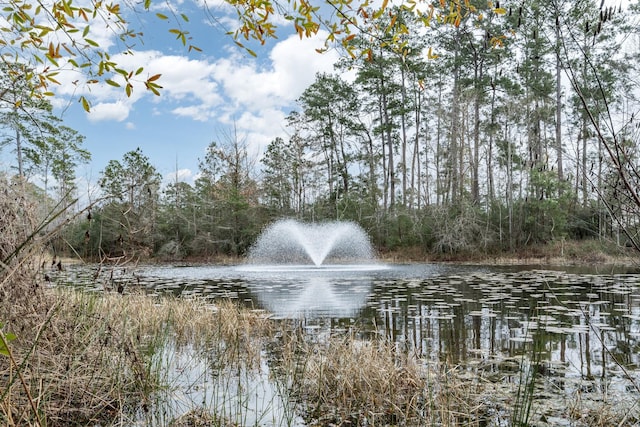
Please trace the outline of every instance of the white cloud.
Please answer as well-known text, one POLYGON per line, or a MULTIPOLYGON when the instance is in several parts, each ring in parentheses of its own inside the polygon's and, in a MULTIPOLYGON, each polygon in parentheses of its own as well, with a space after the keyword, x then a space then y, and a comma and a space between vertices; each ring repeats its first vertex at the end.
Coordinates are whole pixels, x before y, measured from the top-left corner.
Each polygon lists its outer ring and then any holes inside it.
POLYGON ((320 32, 316 38, 300 40, 297 35, 293 35, 276 44, 270 53, 268 66, 259 67, 259 60, 249 59, 240 55, 234 55, 218 60, 214 65, 213 70, 215 78, 223 87, 226 95, 237 108, 248 109, 252 111, 258 111, 268 108, 281 108, 295 101, 306 87, 312 83, 317 72, 329 72, 333 70, 333 64, 337 58, 333 51, 322 54, 317 53, 315 49, 322 46, 326 33, 320 32))
POLYGON ((158 51, 135 52, 131 55, 114 55, 111 59, 124 69, 135 70, 144 65, 144 71, 138 76, 132 77, 133 91, 129 97, 125 97, 124 90, 125 80, 117 74, 111 78, 122 86, 119 88, 103 83, 88 85, 74 83, 74 73, 68 73, 57 89, 58 94, 73 97, 86 96, 92 103, 91 113, 87 116, 90 121, 122 121, 127 118, 133 105, 146 97, 159 104, 170 103, 177 103, 187 110, 176 109, 176 113, 183 115, 193 112, 195 120, 207 120, 212 110, 223 101, 217 89, 217 83, 211 79, 211 66, 206 60, 193 60, 183 56, 165 55, 158 51), (144 80, 156 74, 161 74, 161 78, 156 82, 162 87, 160 98, 145 89, 144 80))
POLYGON ((265 145, 277 135, 283 134, 283 127, 285 123, 286 114, 282 111, 277 109, 270 109, 258 113, 250 112, 245 112, 239 116, 235 123, 239 129, 254 136, 248 140, 255 144, 265 145))
POLYGON ((233 10, 229 4, 226 1, 222 0, 195 0, 196 3, 203 7, 209 8, 224 9, 231 11, 233 10))
POLYGON ((279 86, 283 96, 288 95, 298 97, 314 81, 316 72, 333 72, 333 65, 338 59, 335 51, 330 51, 320 54, 315 49, 321 48, 327 35, 325 31, 320 31, 316 37, 300 40, 297 35, 293 35, 276 45, 269 56, 273 63, 274 73, 278 78, 279 86))
POLYGON ((194 176, 193 172, 189 169, 180 169, 170 173, 164 174, 163 181, 164 185, 177 182, 193 182, 194 176))
POLYGON ((177 107, 171 111, 178 116, 189 117, 197 121, 205 122, 211 119, 212 113, 210 109, 205 106, 201 105, 191 105, 193 106, 177 107))
POLYGON ((218 91, 218 86, 216 82, 211 79, 212 66, 204 60, 193 60, 186 57, 173 55, 171 56, 159 56, 151 59, 146 68, 150 76, 156 74, 161 74, 161 80, 157 82, 163 87, 162 93, 175 100, 197 100, 206 105, 216 106, 221 100, 218 91))
POLYGON ((276 44, 269 55, 267 65, 260 66, 260 60, 246 58, 236 54, 216 61, 213 66, 214 76, 224 91, 224 95, 229 101, 223 108, 224 114, 217 114, 219 121, 229 124, 235 123, 239 129, 252 137, 252 143, 263 146, 277 135, 283 135, 284 118, 294 106, 295 101, 314 80, 317 72, 332 72, 337 57, 334 52, 319 54, 314 49, 322 46, 327 33, 321 32, 316 38, 300 40, 297 35, 293 35, 276 44))
POLYGON ((121 101, 114 102, 104 102, 91 106, 91 112, 87 116, 90 121, 94 122, 108 120, 120 122, 125 120, 128 116, 130 111, 130 105, 121 101))
MULTIPOLYGON (((127 119, 133 105, 145 100, 152 100, 155 106, 149 109, 154 116, 168 113, 202 122, 217 122, 223 125, 235 125, 244 135, 251 135, 251 143, 263 146, 276 136, 283 135, 284 118, 294 106, 295 101, 314 80, 317 72, 333 72, 333 65, 337 59, 337 53, 330 51, 323 54, 317 53, 315 49, 323 46, 326 33, 321 31, 315 38, 301 40, 295 34, 275 44, 268 56, 250 58, 240 50, 232 50, 226 57, 194 59, 178 55, 166 55, 157 50, 135 52, 131 55, 114 55, 111 59, 124 69, 135 69, 144 64, 144 71, 137 77, 131 97, 123 98, 124 89, 105 84, 91 85, 91 91, 84 93, 94 104, 88 118, 94 122, 103 120, 122 121, 127 119), (157 97, 145 89, 143 81, 154 74, 161 74, 158 84, 162 86, 161 96, 157 97)), ((78 86, 71 86, 77 96, 78 86)), ((122 84, 120 77, 116 76, 115 80, 122 84)))

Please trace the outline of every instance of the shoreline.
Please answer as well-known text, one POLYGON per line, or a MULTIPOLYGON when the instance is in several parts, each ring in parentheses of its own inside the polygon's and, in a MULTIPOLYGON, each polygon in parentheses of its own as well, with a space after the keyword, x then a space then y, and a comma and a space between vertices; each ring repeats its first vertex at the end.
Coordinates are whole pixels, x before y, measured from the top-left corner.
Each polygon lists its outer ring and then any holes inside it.
MULTIPOLYGON (((392 250, 378 249, 376 255, 376 261, 390 263, 431 263, 473 265, 519 266, 517 265, 568 267, 619 267, 640 268, 640 253, 630 248, 617 246, 607 242, 590 240, 586 241, 562 241, 522 248, 514 251, 449 253, 430 253, 417 246, 392 250)), ((131 259, 125 262, 103 262, 104 265, 116 266, 155 265, 170 264, 199 265, 210 264, 224 266, 237 265, 245 262, 245 256, 217 255, 213 256, 189 256, 177 258, 165 257, 154 257, 131 259)), ((66 265, 87 263, 98 264, 100 260, 87 260, 69 256, 55 257, 49 253, 45 257, 45 263, 55 259, 66 265)))

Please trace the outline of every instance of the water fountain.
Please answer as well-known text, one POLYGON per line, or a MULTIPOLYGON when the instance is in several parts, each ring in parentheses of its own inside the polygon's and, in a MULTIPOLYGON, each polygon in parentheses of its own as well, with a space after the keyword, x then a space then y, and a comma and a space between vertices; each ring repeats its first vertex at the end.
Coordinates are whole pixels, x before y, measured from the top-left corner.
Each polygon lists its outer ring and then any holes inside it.
POLYGON ((319 223, 303 223, 293 220, 282 220, 274 223, 265 230, 251 249, 248 258, 248 263, 255 265, 311 265, 317 267, 329 265, 359 265, 375 263, 375 258, 368 236, 362 228, 353 222, 338 221, 319 223))

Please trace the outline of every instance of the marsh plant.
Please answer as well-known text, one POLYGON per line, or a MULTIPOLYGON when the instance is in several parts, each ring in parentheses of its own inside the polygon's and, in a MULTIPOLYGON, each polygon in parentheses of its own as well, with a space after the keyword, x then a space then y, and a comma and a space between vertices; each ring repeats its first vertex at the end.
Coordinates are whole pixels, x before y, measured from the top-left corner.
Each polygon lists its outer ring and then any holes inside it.
MULTIPOLYGON (((42 195, 22 180, 11 181, 0 175, 0 271, 0 424, 7 426, 131 425, 159 409, 155 405, 157 394, 170 385, 167 381, 167 349, 179 351, 188 345, 198 349, 216 349, 216 360, 231 361, 240 356, 245 363, 254 363, 259 347, 250 338, 264 334, 259 316, 231 307, 220 307, 216 310, 202 300, 182 300, 132 293, 120 286, 111 291, 91 292, 54 286, 55 273, 65 269, 65 263, 51 254, 51 241, 58 235, 68 215, 66 206, 57 206, 42 217, 42 195)), ((107 264, 98 266, 98 271, 111 268, 107 264)))
POLYGON ((14 358, 23 364, 5 369, 10 383, 5 385, 1 411, 3 423, 9 425, 84 425, 98 423, 105 425, 130 425, 143 420, 146 425, 165 425, 185 413, 197 410, 200 402, 178 408, 167 418, 166 398, 184 390, 206 387, 213 403, 207 408, 222 419, 238 418, 241 426, 244 393, 242 381, 259 370, 260 345, 251 340, 268 334, 261 326, 265 324, 260 315, 239 310, 236 305, 226 304, 214 308, 202 300, 184 300, 139 294, 95 293, 65 289, 48 291, 49 300, 55 308, 49 317, 37 344, 23 350, 19 331, 16 339, 9 344, 14 358), (234 401, 239 409, 226 411, 228 401, 234 401), (19 374, 21 388, 16 385, 19 374), (34 405, 29 412, 29 401, 34 405))
MULTIPOLYGON (((137 293, 93 292, 57 288, 45 293, 53 308, 44 322, 37 345, 24 349, 18 330, 15 340, 8 343, 18 367, 7 366, 4 377, 13 381, 4 388, 1 417, 5 425, 112 425, 182 426, 191 425, 225 426, 378 425, 471 425, 528 425, 533 420, 531 406, 535 398, 537 367, 531 362, 518 381, 482 377, 462 366, 429 362, 382 336, 372 338, 353 329, 314 333, 291 321, 270 319, 264 312, 246 309, 232 302, 212 304, 201 298, 184 299, 137 293)), ((603 422, 583 423, 587 425, 605 425, 616 417, 601 417, 603 422)))
POLYGON ((298 410, 309 425, 376 425, 421 423, 425 400, 425 384, 418 361, 397 353, 390 342, 360 339, 352 333, 338 334, 318 340, 310 337, 297 327, 281 331, 271 346, 271 357, 275 362, 274 374, 279 382, 288 388, 288 393, 296 403, 298 410))
POLYGON ((6 425, 84 425, 109 419, 125 421, 128 409, 138 406, 144 409, 148 408, 148 397, 159 385, 158 373, 153 364, 153 355, 165 345, 167 317, 163 307, 154 305, 152 300, 146 301, 128 298, 124 300, 115 295, 98 296, 79 292, 47 292, 46 299, 51 305, 33 336, 29 330, 20 328, 15 332, 16 338, 11 344, 12 359, 19 362, 6 367, 1 414, 6 425), (20 381, 20 388, 16 383, 16 376, 20 381), (28 412, 22 408, 32 408, 28 412))
POLYGON ((373 338, 354 330, 335 331, 328 336, 310 333, 299 326, 289 324, 286 329, 275 335, 268 355, 274 363, 274 379, 288 388, 288 393, 306 425, 404 425, 411 426, 434 425, 448 426, 469 425, 490 425, 506 418, 505 403, 513 390, 507 386, 498 386, 482 378, 471 377, 464 368, 443 363, 430 363, 381 335, 373 338))

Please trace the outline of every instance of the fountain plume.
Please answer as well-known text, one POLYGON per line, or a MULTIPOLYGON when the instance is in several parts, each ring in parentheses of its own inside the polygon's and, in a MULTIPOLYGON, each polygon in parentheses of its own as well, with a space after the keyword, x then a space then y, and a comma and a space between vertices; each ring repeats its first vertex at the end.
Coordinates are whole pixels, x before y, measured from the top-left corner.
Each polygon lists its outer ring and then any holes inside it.
POLYGON ((327 263, 338 264, 370 263, 374 258, 373 251, 368 236, 361 227, 352 222, 338 221, 319 223, 303 223, 293 220, 280 220, 270 226, 261 234, 249 253, 248 262, 254 264, 312 264, 316 266, 320 266, 327 263))

